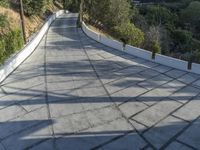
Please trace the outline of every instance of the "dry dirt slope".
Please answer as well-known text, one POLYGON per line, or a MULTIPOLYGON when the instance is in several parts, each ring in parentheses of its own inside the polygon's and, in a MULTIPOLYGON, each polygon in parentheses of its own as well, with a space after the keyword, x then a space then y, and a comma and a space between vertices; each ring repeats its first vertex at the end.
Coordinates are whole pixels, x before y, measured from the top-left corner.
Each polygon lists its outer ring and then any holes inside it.
MULTIPOLYGON (((31 17, 25 17, 26 34, 27 37, 30 37, 31 34, 35 32, 41 27, 44 22, 44 17, 40 16, 33 16, 31 17)), ((20 18, 19 13, 15 10, 11 8, 7 8, 0 6, 0 14, 2 14, 6 15, 9 21, 11 28, 20 28, 20 18)), ((59 11, 59 8, 52 4, 48 6, 48 11, 53 12, 57 11, 58 9, 59 11)))

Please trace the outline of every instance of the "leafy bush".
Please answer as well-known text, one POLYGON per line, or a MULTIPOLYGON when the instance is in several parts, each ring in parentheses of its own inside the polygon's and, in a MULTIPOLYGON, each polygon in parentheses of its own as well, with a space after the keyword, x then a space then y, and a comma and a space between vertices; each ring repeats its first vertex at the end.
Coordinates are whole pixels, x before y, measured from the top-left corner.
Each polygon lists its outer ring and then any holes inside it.
POLYGON ((134 14, 133 21, 135 26, 139 28, 143 31, 144 31, 148 30, 149 26, 144 16, 139 14, 135 15, 134 14))
POLYGON ((1 63, 12 54, 21 49, 23 45, 23 41, 20 30, 16 29, 17 30, 13 30, 5 34, 0 36, 0 63, 1 63))
POLYGON ((7 0, 0 0, 0 6, 7 7, 9 6, 9 1, 7 0))
POLYGON ((191 50, 192 37, 192 33, 190 31, 179 29, 175 30, 172 34, 172 37, 174 41, 174 46, 177 50, 181 51, 183 52, 181 53, 186 52, 191 50))
POLYGON ((17 51, 20 50, 23 45, 23 39, 21 33, 21 31, 17 29, 15 30, 13 30, 6 35, 5 40, 6 46, 5 44, 6 53, 5 51, 6 55, 7 56, 8 56, 17 51))
POLYGON ((181 8, 182 9, 185 9, 190 3, 191 2, 194 0, 182 0, 176 1, 178 0, 174 0, 172 1, 165 1, 168 3, 163 3, 162 5, 173 11, 179 12, 181 8))
POLYGON ((150 50, 155 53, 161 53, 161 48, 159 43, 157 42, 159 41, 152 41, 150 45, 150 50))
POLYGON ((145 40, 145 44, 144 44, 143 48, 149 51, 156 53, 161 53, 161 47, 159 41, 152 40, 148 41, 145 40))
POLYGON ((193 62, 200 63, 200 41, 195 39, 194 38, 191 45, 192 49, 192 56, 193 54, 192 58, 193 56, 193 62))
POLYGON ((88 14, 90 22, 97 26, 100 24, 101 25, 105 28, 109 30, 115 26, 126 23, 130 21, 130 5, 127 1, 123 0, 87 0, 89 1, 85 1, 85 9, 86 14, 88 14))
POLYGON ((49 2, 46 0, 36 0, 38 1, 34 0, 23 0, 24 11, 27 16, 38 15, 45 12, 46 6, 46 4, 49 2))
POLYGON ((84 6, 84 11, 87 16, 88 14, 88 20, 91 24, 92 23, 97 26, 99 24, 103 24, 106 19, 107 16, 109 12, 108 13, 109 9, 109 0, 87 0, 89 1, 85 1, 84 6))
POLYGON ((1 14, 0 15, 0 31, 1 31, 0 35, 2 35, 4 31, 8 26, 9 28, 9 23, 6 16, 1 14))
POLYGON ((200 40, 200 2, 198 1, 193 1, 195 2, 191 2, 187 8, 182 10, 181 13, 181 23, 186 26, 184 27, 186 28, 193 32, 194 36, 200 40))
POLYGON ((124 24, 114 27, 114 36, 119 39, 124 39, 126 43, 134 46, 140 46, 141 44, 144 40, 144 35, 142 31, 134 26, 134 24, 129 23, 125 23, 127 24, 124 24))
POLYGON ((147 6, 146 5, 142 5, 138 7, 139 13, 140 14, 144 16, 146 16, 146 15, 148 12, 147 6))
POLYGON ((173 43, 173 39, 172 39, 169 31, 164 27, 160 27, 160 44, 162 52, 162 54, 166 55, 170 55, 171 47, 171 43, 173 43))
POLYGON ((4 61, 5 57, 4 53, 5 55, 5 42, 3 38, 1 36, 0 38, 0 63, 4 61))
POLYGON ((177 19, 177 16, 171 12, 171 11, 164 7, 157 5, 159 6, 149 6, 148 9, 146 17, 147 20, 150 25, 156 25, 154 26, 161 25, 170 24, 174 24, 177 19))
MULTIPOLYGON (((131 7, 129 3, 125 0, 110 0, 109 10, 108 13, 110 13, 105 15, 107 16, 105 22, 106 20, 105 25, 106 23, 108 27, 112 27, 111 28, 120 24, 128 23, 130 21, 130 7, 131 7)), ((128 25, 130 24, 126 24, 128 25)))
POLYGON ((200 50, 197 50, 193 52, 193 57, 192 55, 193 59, 193 62, 200 63, 200 50))
POLYGON ((191 46, 193 51, 200 51, 200 41, 195 39, 193 39, 192 42, 191 46))
POLYGON ((191 2, 189 6, 185 9, 181 11, 181 18, 182 18, 184 22, 194 24, 192 23, 196 24, 199 20, 200 22, 200 2, 196 1, 192 2, 191 2))
POLYGON ((194 28, 195 32, 195 36, 194 34, 195 38, 198 38, 196 39, 200 40, 200 19, 199 21, 196 25, 195 30, 194 28))
POLYGON ((143 48, 150 51, 157 53, 161 53, 160 40, 160 27, 158 26, 152 26, 152 28, 151 26, 147 32, 145 32, 145 40, 143 44, 143 48))
POLYGON ((80 7, 80 0, 63 0, 63 7, 65 10, 69 10, 71 12, 78 12, 80 7))

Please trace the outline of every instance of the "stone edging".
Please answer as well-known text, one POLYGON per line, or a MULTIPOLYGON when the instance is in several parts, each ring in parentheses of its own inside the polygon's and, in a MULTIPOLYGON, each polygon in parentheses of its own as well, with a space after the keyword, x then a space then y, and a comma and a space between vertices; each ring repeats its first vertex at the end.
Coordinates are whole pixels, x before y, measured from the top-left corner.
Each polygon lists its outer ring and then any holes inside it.
POLYGON ((181 70, 198 74, 200 74, 200 64, 194 63, 192 63, 192 65, 191 69, 188 69, 188 63, 189 62, 178 59, 163 55, 159 54, 156 54, 154 60, 152 57, 152 52, 142 49, 128 45, 123 46, 125 45, 123 43, 112 39, 98 33, 89 28, 83 21, 82 24, 82 29, 86 35, 95 40, 98 42, 115 49, 118 50, 122 51, 131 55, 136 56, 140 58, 164 65, 167 66, 181 70))
POLYGON ((34 38, 23 47, 23 49, 16 54, 15 54, 8 59, 7 60, 0 68, 0 82, 1 82, 11 73, 27 58, 29 57, 36 48, 40 42, 47 31, 51 24, 56 18, 58 16, 65 12, 62 10, 59 11, 55 13, 47 19, 46 23, 42 26, 42 27, 36 34, 34 38))

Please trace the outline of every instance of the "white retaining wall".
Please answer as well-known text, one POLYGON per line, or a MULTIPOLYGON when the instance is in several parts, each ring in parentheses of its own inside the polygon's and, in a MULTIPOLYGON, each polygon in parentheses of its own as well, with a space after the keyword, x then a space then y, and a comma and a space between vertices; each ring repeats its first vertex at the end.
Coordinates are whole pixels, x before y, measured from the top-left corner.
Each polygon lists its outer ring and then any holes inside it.
POLYGON ((126 53, 136 56, 140 58, 147 59, 145 60, 154 61, 150 58, 152 58, 152 53, 149 51, 148 51, 138 48, 128 45, 126 45, 125 50, 126 53))
POLYGON ((86 26, 84 22, 83 23, 82 28, 83 30, 88 36, 97 41, 99 41, 99 34, 94 31, 93 31, 88 27, 86 26))
POLYGON ((87 35, 98 42, 110 47, 118 50, 123 51, 131 55, 133 55, 144 59, 147 60, 174 68, 181 70, 198 74, 200 74, 200 64, 193 63, 192 65, 192 69, 190 70, 188 70, 188 63, 189 62, 178 59, 166 56, 160 54, 156 54, 155 59, 152 59, 152 52, 142 49, 128 45, 126 45, 124 49, 123 44, 123 43, 112 39, 102 35, 93 31, 83 22, 82 24, 82 28, 85 34, 87 35))
POLYGON ((120 50, 122 51, 123 49, 123 43, 120 42, 109 38, 105 36, 101 35, 100 34, 99 42, 107 46, 109 46, 115 49, 120 50))
POLYGON ((50 16, 46 22, 38 32, 34 38, 28 43, 25 46, 21 51, 12 57, 7 60, 0 68, 0 82, 1 82, 11 73, 28 57, 29 57, 31 53, 35 50, 38 45, 47 31, 51 24, 56 18, 58 16, 65 12, 62 10, 61 10, 55 13, 51 16, 50 16))
POLYGON ((88 27, 87 27, 85 23, 83 21, 82 26, 82 28, 86 35, 95 40, 107 46, 114 48, 118 50, 123 50, 123 44, 121 42, 111 39, 96 32, 92 30, 88 27))
POLYGON ((192 65, 192 69, 191 72, 195 73, 200 74, 200 64, 193 63, 192 65))
POLYGON ((187 71, 188 63, 189 62, 185 61, 171 57, 166 56, 164 55, 156 54, 155 58, 155 62, 157 62, 157 63, 165 65, 171 67, 178 69, 187 71))

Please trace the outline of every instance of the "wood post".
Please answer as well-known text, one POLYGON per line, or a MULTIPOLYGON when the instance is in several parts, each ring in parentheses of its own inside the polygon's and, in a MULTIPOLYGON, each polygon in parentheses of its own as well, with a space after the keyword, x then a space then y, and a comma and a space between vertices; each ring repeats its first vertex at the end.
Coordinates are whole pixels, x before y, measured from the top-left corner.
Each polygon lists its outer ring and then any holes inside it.
POLYGON ((20 1, 20 18, 21 20, 20 19, 21 23, 22 32, 25 45, 27 41, 26 40, 25 28, 24 15, 23 5, 23 1, 21 0, 20 1))

